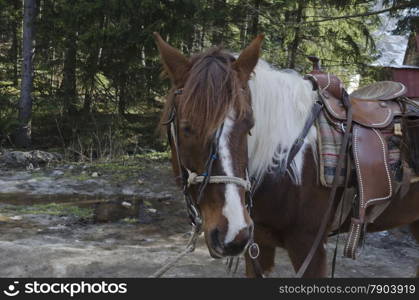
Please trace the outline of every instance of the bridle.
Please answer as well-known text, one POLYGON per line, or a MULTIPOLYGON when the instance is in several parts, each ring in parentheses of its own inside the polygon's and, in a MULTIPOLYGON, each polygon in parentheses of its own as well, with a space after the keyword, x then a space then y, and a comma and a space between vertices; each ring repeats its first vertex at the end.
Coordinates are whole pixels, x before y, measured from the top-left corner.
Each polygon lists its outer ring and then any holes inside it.
MULTIPOLYGON (((169 142, 176 152, 176 158, 182 181, 183 192, 188 214, 193 227, 193 234, 189 242, 186 250, 182 255, 194 250, 197 237, 201 232, 203 222, 199 206, 204 190, 208 184, 228 184, 232 183, 244 188, 246 192, 246 207, 250 216, 253 205, 253 196, 256 184, 254 180, 250 181, 247 168, 245 179, 233 176, 217 175, 212 175, 212 169, 214 161, 218 159, 219 142, 223 130, 224 122, 215 133, 211 143, 210 153, 206 163, 204 173, 200 175, 186 168, 182 162, 179 151, 178 134, 178 129, 176 119, 177 118, 175 100, 173 102, 168 120, 162 124, 167 126, 167 133, 169 142), (194 201, 190 191, 190 187, 199 183, 197 200, 194 201)), ((283 174, 290 166, 295 157, 300 150, 310 129, 323 107, 322 101, 319 100, 314 103, 311 114, 299 136, 292 146, 284 169, 279 173, 283 174)), ((258 245, 254 242, 252 237, 247 249, 256 277, 264 278, 262 269, 257 259, 260 252, 258 245)), ((304 273, 306 266, 311 260, 311 255, 309 255, 304 262, 298 273, 304 273)), ((174 91, 174 97, 183 93, 183 87, 174 91)), ((315 90, 314 83, 313 90, 315 90)))
MULTIPOLYGON (((176 120, 177 113, 174 101, 169 115, 169 119, 165 122, 163 124, 167 126, 167 133, 170 145, 176 149, 176 158, 179 168, 183 193, 189 218, 196 232, 201 232, 203 222, 201 212, 199 207, 204 191, 208 184, 235 184, 245 189, 247 195, 246 199, 247 203, 246 205, 249 211, 253 203, 251 200, 252 196, 252 185, 249 178, 247 169, 245 179, 236 176, 218 175, 212 175, 212 170, 214 162, 218 159, 219 143, 224 127, 224 123, 218 128, 213 137, 210 147, 210 153, 205 165, 205 171, 200 175, 186 168, 182 162, 179 150, 178 132, 178 128, 176 120), (199 185, 197 197, 194 202, 190 189, 192 185, 199 185)), ((174 97, 183 94, 183 87, 174 91, 174 97)))

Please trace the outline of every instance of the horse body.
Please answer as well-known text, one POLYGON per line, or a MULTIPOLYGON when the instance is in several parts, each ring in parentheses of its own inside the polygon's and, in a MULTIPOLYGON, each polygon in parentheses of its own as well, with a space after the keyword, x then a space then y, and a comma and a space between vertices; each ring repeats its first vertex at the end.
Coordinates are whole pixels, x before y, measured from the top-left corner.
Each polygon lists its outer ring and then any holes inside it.
MULTIPOLYGON (((260 182, 254 197, 254 208, 252 218, 255 224, 254 239, 261 249, 260 264, 266 274, 274 267, 275 247, 282 247, 287 250, 294 268, 298 270, 306 257, 314 241, 327 207, 330 190, 319 184, 316 146, 317 142, 317 132, 313 127, 306 139, 305 144, 295 159, 295 164, 287 175, 280 178, 275 171, 286 161, 287 151, 298 136, 310 112, 311 106, 316 95, 312 91, 311 83, 297 75, 275 70, 263 63, 255 68, 254 78, 249 82, 252 93, 252 102, 255 119, 255 135, 249 138, 249 164, 251 172, 260 182), (264 77, 277 78, 277 84, 266 86, 264 77), (266 88, 277 91, 266 92, 266 88), (263 141, 267 137, 271 144, 263 141)), ((367 231, 380 231, 411 223, 411 230, 415 238, 419 241, 419 183, 411 185, 405 197, 394 196, 390 204, 378 218, 367 227, 367 231)), ((304 276, 309 277, 326 277, 326 252, 324 247, 319 246, 304 276)), ((252 265, 247 257, 247 276, 255 276, 252 265)), ((349 223, 345 222, 340 231, 348 231, 349 223)), ((326 243, 329 230, 323 235, 323 242, 326 243)), ((334 207, 330 221, 332 221, 336 207, 334 207)), ((343 192, 341 188, 337 197, 343 192)))
MULTIPOLYGON (((303 130, 317 96, 309 82, 296 73, 275 70, 258 58, 263 36, 258 36, 236 59, 233 55, 216 48, 188 59, 177 50, 166 43, 159 35, 155 34, 164 67, 172 82, 172 89, 166 102, 162 120, 171 127, 168 131, 172 154, 172 163, 178 184, 182 186, 189 206, 196 207, 202 217, 202 227, 210 254, 216 258, 241 254, 253 240, 260 246, 259 263, 265 275, 274 267, 275 247, 285 247, 296 271, 300 268, 315 240, 328 206, 330 190, 319 183, 317 143, 317 132, 314 125, 309 131, 301 148, 289 167, 287 162, 292 146, 303 130), (247 174, 255 180, 253 206, 250 215, 245 206, 247 174), (202 183, 198 186, 192 184, 191 174, 201 174, 202 183), (211 176, 225 179, 217 182, 210 181, 211 176)), ((419 241, 419 183, 414 183, 404 197, 396 195, 384 212, 367 229, 371 231, 379 231, 410 223, 414 237, 419 241)), ((316 251, 305 273, 305 277, 325 277, 327 272, 325 247, 319 246, 316 251)), ((246 274, 251 277, 256 275, 251 259, 246 253, 246 274)), ((322 242, 326 243, 330 228, 323 233, 322 242)), ((328 220, 330 226, 336 208, 336 204, 328 220)), ((342 229, 347 231, 349 223, 345 222, 342 229)), ((344 191, 340 187, 337 197, 344 191)))

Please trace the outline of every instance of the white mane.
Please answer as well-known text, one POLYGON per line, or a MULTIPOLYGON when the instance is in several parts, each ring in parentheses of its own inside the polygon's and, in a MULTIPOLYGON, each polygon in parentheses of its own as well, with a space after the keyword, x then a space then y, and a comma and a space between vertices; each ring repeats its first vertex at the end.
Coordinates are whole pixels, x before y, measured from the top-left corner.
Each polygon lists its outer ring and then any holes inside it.
MULTIPOLYGON (((278 71, 263 60, 259 60, 249 84, 252 98, 252 104, 255 121, 255 125, 248 139, 249 159, 249 174, 256 179, 257 184, 261 183, 264 175, 285 163, 292 145, 303 129, 306 120, 310 113, 316 95, 312 90, 312 84, 295 72, 278 71)), ((295 162, 292 166, 293 180, 295 184, 301 184, 301 176, 305 149, 309 146, 315 151, 317 135, 314 125, 310 130, 301 149, 295 158, 295 162)))

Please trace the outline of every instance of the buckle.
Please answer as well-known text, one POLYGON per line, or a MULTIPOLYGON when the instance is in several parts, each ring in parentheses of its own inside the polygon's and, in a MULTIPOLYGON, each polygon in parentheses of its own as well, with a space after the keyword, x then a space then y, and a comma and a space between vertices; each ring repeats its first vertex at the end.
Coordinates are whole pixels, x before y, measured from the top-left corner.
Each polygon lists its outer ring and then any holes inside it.
POLYGON ((343 121, 340 125, 342 126, 340 126, 343 133, 347 132, 346 131, 346 124, 344 124, 343 121))
POLYGON ((181 95, 183 92, 183 88, 181 88, 174 91, 175 96, 176 95, 181 95))

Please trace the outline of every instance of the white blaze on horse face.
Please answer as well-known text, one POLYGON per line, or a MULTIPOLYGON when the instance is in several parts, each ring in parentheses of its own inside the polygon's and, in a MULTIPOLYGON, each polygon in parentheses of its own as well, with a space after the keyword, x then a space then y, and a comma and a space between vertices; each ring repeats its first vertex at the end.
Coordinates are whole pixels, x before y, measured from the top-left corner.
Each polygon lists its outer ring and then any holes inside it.
MULTIPOLYGON (((243 208, 239 192, 239 187, 234 184, 225 184, 225 201, 222 213, 226 218, 228 222, 228 228, 224 243, 226 244, 234 240, 235 236, 244 228, 246 228, 247 225, 244 217, 243 208)), ((219 144, 219 156, 222 168, 227 176, 234 176, 231 154, 229 147, 229 138, 234 125, 233 119, 234 113, 230 113, 228 117, 226 118, 219 144)))

